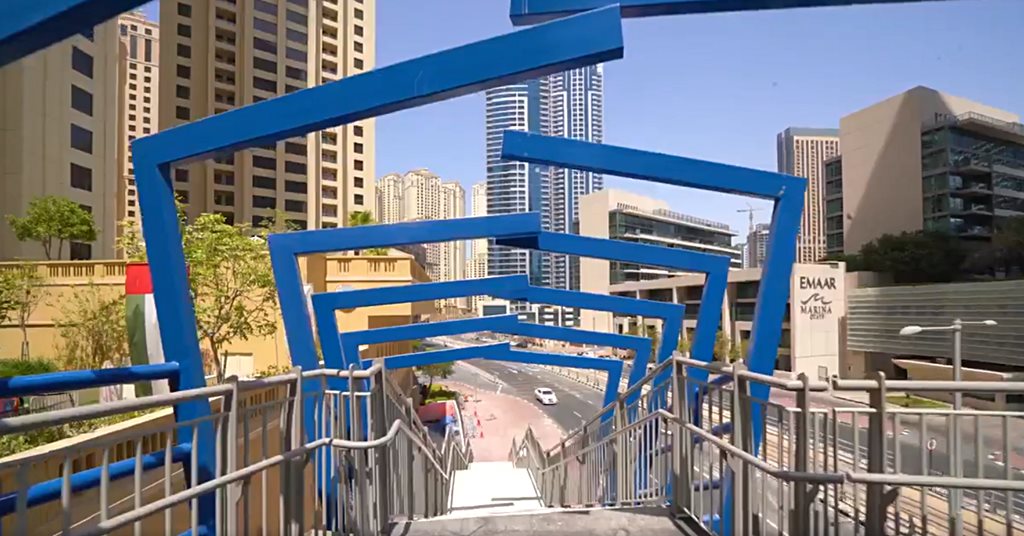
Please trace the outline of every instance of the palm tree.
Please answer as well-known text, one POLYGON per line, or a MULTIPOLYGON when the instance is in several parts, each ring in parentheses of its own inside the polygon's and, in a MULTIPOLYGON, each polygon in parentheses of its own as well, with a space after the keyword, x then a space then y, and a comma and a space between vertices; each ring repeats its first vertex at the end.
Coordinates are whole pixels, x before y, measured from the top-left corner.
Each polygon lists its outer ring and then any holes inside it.
MULTIPOLYGON (((372 225, 377 223, 370 211, 355 211, 349 213, 348 220, 348 227, 354 227, 372 225)), ((388 254, 388 248, 372 248, 365 250, 365 254, 375 256, 383 256, 388 254)), ((357 250, 355 253, 360 254, 361 252, 357 250)))

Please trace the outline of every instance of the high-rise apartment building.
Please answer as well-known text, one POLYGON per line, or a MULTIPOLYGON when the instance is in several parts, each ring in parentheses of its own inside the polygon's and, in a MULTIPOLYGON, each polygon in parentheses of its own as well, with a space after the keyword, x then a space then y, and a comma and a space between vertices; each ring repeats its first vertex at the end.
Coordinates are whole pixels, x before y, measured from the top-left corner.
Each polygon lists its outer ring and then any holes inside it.
MULTIPOLYGON (((471 241, 469 255, 466 261, 465 278, 472 279, 487 277, 488 239, 476 239, 471 241)), ((481 182, 473 185, 471 192, 471 216, 487 216, 487 182, 481 182)), ((479 296, 470 296, 468 302, 469 311, 477 311, 478 305, 483 298, 479 296)))
MULTIPOLYGON (((551 228, 550 197, 550 169, 546 166, 501 160, 500 156, 503 130, 517 130, 548 135, 551 131, 550 100, 550 82, 547 77, 518 84, 491 89, 486 92, 486 153, 487 213, 493 215, 536 211, 541 213, 543 228, 551 228)), ((534 285, 546 286, 550 284, 550 256, 544 253, 504 247, 491 244, 488 253, 488 274, 492 276, 522 274, 527 274, 534 285)))
POLYGON ((122 165, 126 173, 120 178, 119 186, 124 205, 123 218, 135 222, 139 221, 139 213, 132 154, 130 142, 135 139, 155 132, 158 124, 159 80, 159 24, 149 20, 141 13, 129 13, 118 17, 118 29, 121 41, 127 52, 124 98, 121 111, 126 139, 126 148, 122 165))
MULTIPOLYGON (((406 221, 451 219, 465 217, 465 191, 457 181, 443 182, 440 177, 426 169, 420 169, 401 174, 390 174, 379 178, 376 201, 378 220, 382 223, 394 223, 406 221)), ((426 270, 433 281, 459 280, 465 277, 465 242, 425 243, 427 261, 426 270)))
POLYGON ((823 161, 840 154, 839 129, 803 128, 790 127, 777 135, 777 164, 779 172, 806 178, 808 182, 805 194, 805 205, 798 239, 796 261, 802 263, 814 263, 826 256, 823 161))
MULTIPOLYGON (((550 91, 551 135, 598 143, 603 142, 603 64, 566 71, 550 76, 550 91)), ((576 232, 580 198, 604 188, 602 175, 588 171, 552 168, 550 172, 551 178, 551 230, 555 232, 568 233, 576 232)), ((579 258, 554 253, 551 257, 551 287, 579 289, 579 258)))
MULTIPOLYGON (((125 194, 123 187, 127 160, 122 110, 125 105, 125 88, 128 83, 125 71, 127 51, 122 43, 117 20, 111 20, 0 68, 0 214, 23 215, 31 200, 48 195, 61 196, 74 201, 91 213, 99 230, 99 236, 94 243, 73 243, 63 248, 60 257, 67 259, 114 258, 116 249, 117 223, 124 216, 125 194)), ((37 242, 18 242, 9 226, 0 224, 0 258, 43 259, 45 251, 37 242)))
MULTIPOLYGON (((160 128, 165 128, 370 70, 375 63, 375 0, 164 0, 160 6, 161 37, 160 128)), ((365 120, 262 147, 228 154, 173 170, 175 190, 185 203, 190 217, 202 212, 220 212, 228 221, 258 224, 281 210, 292 223, 302 228, 345 226, 348 213, 371 209, 374 203, 374 121, 365 120)))
POLYGON ((841 158, 830 160, 826 167, 826 214, 829 252, 857 254, 863 245, 883 235, 922 230, 944 231, 970 245, 989 242, 1005 218, 1024 215, 1024 128, 1018 115, 976 102, 919 86, 844 117, 840 121, 841 158))
POLYGON ((747 265, 743 266, 745 268, 754 268, 763 267, 766 255, 770 231, 770 224, 761 223, 756 225, 748 234, 746 244, 745 243, 747 265))

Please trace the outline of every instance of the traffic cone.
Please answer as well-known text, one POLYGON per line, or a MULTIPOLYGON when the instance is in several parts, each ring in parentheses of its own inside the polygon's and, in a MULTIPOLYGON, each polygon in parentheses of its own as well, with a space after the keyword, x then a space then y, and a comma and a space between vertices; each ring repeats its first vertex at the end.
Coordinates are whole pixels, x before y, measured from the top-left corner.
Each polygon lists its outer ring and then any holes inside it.
POLYGON ((479 435, 478 437, 482 439, 483 437, 484 439, 484 432, 482 428, 480 429, 479 430, 479 435))

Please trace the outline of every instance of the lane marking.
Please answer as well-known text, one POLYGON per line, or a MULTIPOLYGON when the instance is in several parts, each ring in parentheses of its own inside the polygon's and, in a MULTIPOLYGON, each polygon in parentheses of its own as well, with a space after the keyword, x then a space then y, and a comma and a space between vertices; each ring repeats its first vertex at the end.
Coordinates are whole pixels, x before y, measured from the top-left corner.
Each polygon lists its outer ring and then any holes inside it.
POLYGON ((583 418, 581 414, 575 411, 573 411, 573 413, 576 417, 581 419, 583 418))

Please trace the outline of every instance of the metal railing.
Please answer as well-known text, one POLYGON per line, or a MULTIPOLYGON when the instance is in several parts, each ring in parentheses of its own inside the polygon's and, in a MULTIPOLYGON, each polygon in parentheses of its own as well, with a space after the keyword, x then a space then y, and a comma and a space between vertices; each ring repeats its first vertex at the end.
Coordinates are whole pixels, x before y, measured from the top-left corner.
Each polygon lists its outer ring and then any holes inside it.
POLYGON ((136 534, 177 534, 190 529, 192 534, 304 534, 311 530, 345 534, 377 534, 396 521, 430 517, 446 513, 453 471, 467 467, 473 456, 451 435, 435 446, 410 401, 387 380, 382 366, 376 365, 365 371, 313 370, 248 381, 232 379, 226 384, 136 399, 4 419, 0 419, 0 435, 20 434, 77 421, 166 407, 189 400, 209 400, 213 412, 202 419, 109 431, 70 445, 55 444, 0 461, 0 473, 15 484, 0 491, 0 511, 4 534, 104 534, 127 529, 136 534), (199 475, 200 429, 207 425, 215 430, 216 467, 213 475, 199 475), (60 477, 44 482, 32 481, 37 464, 62 459, 60 477), (78 460, 75 454, 89 448, 103 453, 90 467, 78 460), (200 510, 213 507, 215 526, 202 526, 200 510), (347 378, 348 391, 327 388, 330 378, 347 378), (128 459, 118 460, 126 444, 131 446, 128 459), (315 434, 303 429, 307 422, 314 422, 315 434), (317 382, 320 389, 310 389, 307 382, 317 382))
POLYGON ((881 375, 872 380, 787 380, 747 372, 742 365, 705 364, 680 357, 664 363, 554 447, 543 450, 530 430, 511 447, 510 460, 530 470, 546 505, 562 507, 665 505, 703 525, 710 532, 805 535, 948 534, 1004 535, 1024 526, 1024 473, 1013 465, 1011 432, 1024 424, 1024 412, 898 408, 887 403, 888 392, 967 392, 979 396, 1024 392, 1021 382, 932 382, 888 380, 881 375), (871 403, 841 405, 829 396, 848 391, 868 392, 871 403), (770 386, 774 395, 767 401, 752 395, 751 387, 758 383, 770 386), (669 382, 657 384, 659 373, 671 367, 673 373, 669 382), (950 459, 947 448, 959 444, 960 462, 950 459), (708 372, 708 380, 697 381, 690 372, 700 369, 708 372))

